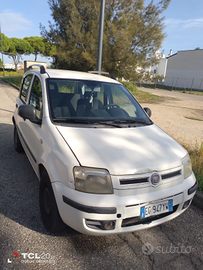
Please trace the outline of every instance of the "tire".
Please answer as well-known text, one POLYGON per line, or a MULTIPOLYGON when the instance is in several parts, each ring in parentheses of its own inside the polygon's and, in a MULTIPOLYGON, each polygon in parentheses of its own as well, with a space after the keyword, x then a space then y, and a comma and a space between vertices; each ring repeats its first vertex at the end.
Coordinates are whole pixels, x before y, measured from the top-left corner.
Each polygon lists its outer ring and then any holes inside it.
POLYGON ((24 152, 24 150, 21 143, 19 138, 17 129, 15 125, 14 126, 14 148, 16 152, 20 153, 24 152))
POLYGON ((65 229, 66 226, 62 220, 59 213, 55 198, 50 180, 48 174, 45 172, 43 172, 41 178, 39 192, 39 201, 41 216, 43 223, 45 227, 50 233, 54 233, 61 230, 65 229))

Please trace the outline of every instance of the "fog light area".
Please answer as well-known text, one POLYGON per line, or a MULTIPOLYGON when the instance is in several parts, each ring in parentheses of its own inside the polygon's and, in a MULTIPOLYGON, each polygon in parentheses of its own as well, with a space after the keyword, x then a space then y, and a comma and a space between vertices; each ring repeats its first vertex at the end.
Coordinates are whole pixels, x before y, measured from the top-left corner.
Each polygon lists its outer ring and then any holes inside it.
POLYGON ((182 210, 183 209, 184 209, 188 207, 189 207, 190 204, 192 199, 188 200, 184 203, 182 210))
POLYGON ((100 230, 114 230, 115 228, 116 221, 114 220, 101 221, 93 220, 86 219, 86 225, 90 228, 100 230))

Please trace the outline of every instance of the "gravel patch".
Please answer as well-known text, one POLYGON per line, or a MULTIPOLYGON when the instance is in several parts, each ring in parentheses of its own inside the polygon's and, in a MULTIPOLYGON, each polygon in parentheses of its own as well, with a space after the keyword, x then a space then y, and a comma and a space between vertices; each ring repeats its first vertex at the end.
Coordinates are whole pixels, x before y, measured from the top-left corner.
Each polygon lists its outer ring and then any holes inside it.
POLYGON ((139 88, 141 90, 160 96, 160 101, 153 103, 142 103, 141 105, 144 107, 149 107, 152 112, 151 120, 156 124, 172 137, 179 142, 179 143, 188 147, 194 147, 198 144, 200 146, 203 141, 203 96, 170 91, 153 89, 139 88))

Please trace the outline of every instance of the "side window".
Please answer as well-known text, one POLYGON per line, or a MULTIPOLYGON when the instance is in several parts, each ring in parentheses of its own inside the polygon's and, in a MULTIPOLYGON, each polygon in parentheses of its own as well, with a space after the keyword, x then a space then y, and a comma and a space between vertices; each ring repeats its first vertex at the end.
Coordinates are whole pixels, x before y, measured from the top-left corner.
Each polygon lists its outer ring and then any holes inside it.
POLYGON ((22 101, 26 103, 29 90, 30 85, 33 75, 31 74, 29 75, 24 78, 24 80, 22 86, 20 97, 22 100, 22 101))
POLYGON ((40 120, 42 117, 42 90, 41 83, 38 77, 36 76, 35 76, 31 91, 30 97, 30 101, 29 104, 34 106, 36 110, 36 115, 40 120))

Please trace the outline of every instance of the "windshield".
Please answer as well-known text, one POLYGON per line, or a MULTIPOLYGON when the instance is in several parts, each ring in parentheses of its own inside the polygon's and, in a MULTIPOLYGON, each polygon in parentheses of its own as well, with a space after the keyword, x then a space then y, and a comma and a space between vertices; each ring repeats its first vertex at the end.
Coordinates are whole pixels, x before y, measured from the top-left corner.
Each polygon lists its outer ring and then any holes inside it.
POLYGON ((61 122, 66 121, 72 123, 102 123, 111 121, 115 123, 128 122, 128 123, 137 122, 149 124, 151 122, 144 112, 139 104, 123 85, 115 83, 110 83, 94 81, 61 79, 47 79, 47 86, 49 98, 51 116, 53 121, 61 122))

